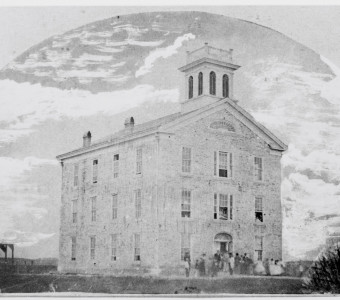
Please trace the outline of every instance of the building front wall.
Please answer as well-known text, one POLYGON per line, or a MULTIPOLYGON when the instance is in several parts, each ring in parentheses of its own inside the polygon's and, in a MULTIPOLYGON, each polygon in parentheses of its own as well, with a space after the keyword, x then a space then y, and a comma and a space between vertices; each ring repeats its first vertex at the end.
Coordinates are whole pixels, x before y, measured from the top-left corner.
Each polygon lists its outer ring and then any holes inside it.
POLYGON ((216 234, 225 232, 233 237, 232 252, 242 254, 246 253, 255 260, 255 236, 263 236, 263 259, 269 258, 282 259, 281 199, 280 194, 281 176, 280 155, 274 155, 266 143, 225 110, 219 112, 177 130, 173 135, 165 136, 161 141, 161 163, 163 172, 159 175, 160 195, 165 195, 160 200, 163 230, 160 249, 164 249, 160 257, 160 265, 181 265, 180 257, 181 245, 181 233, 187 233, 191 235, 191 260, 196 260, 203 252, 209 256, 215 253, 218 245, 213 241, 216 234), (233 194, 233 220, 217 220, 213 219, 214 209, 214 194, 233 194), (214 151, 222 151, 231 152, 233 156, 233 178, 221 178, 214 175, 214 151), (183 188, 191 191, 191 218, 181 218, 181 192, 183 188), (191 147, 192 155, 191 174, 182 173, 182 146, 191 147), (263 158, 263 180, 257 182, 254 178, 254 156, 263 158), (255 221, 255 196, 263 198, 263 204, 264 222, 255 221), (236 132, 210 128, 210 124, 218 120, 226 120, 234 126, 236 132))

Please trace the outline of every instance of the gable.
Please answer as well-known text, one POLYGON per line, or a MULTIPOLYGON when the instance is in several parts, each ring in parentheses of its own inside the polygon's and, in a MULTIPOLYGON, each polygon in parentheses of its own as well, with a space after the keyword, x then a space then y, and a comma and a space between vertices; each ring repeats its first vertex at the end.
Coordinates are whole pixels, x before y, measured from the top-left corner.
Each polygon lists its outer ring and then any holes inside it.
POLYGON ((245 130, 241 131, 241 128, 245 128, 264 141, 270 149, 278 151, 285 151, 288 147, 265 127, 257 122, 255 120, 251 115, 233 101, 229 99, 225 98, 207 106, 192 112, 174 121, 164 125, 159 128, 160 131, 172 133, 187 127, 196 122, 202 120, 208 120, 212 121, 207 126, 212 130, 216 130, 227 133, 237 133, 237 129, 239 133, 245 135, 245 130))

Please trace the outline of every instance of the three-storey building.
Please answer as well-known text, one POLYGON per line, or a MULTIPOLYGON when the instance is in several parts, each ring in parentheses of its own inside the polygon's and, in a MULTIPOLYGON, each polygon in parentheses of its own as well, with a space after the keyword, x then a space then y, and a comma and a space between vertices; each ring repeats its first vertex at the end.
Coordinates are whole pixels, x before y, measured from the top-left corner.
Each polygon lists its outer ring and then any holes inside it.
POLYGON ((136 272, 178 273, 185 254, 193 261, 203 253, 211 255, 216 251, 246 253, 255 260, 269 258, 282 259, 282 226, 280 189, 281 183, 281 170, 280 159, 287 146, 237 104, 233 97, 233 73, 240 67, 232 61, 232 50, 227 51, 210 47, 206 43, 203 47, 187 54, 187 64, 179 69, 184 73, 186 85, 186 98, 182 102, 180 112, 139 125, 135 124, 133 117, 127 119, 122 130, 102 140, 91 142, 91 133, 87 132, 83 138, 83 147, 59 156, 63 171, 59 270, 67 272, 105 272, 109 273, 136 272))

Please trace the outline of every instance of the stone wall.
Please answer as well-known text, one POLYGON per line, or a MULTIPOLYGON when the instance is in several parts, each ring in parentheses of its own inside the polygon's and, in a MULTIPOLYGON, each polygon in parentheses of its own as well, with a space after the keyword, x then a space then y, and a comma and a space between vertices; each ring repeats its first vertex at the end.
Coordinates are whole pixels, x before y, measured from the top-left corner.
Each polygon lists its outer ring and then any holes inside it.
POLYGON ((186 232, 191 234, 191 255, 193 261, 204 252, 209 256, 215 252, 214 238, 217 233, 225 232, 233 236, 233 253, 246 253, 254 259, 255 236, 263 236, 264 240, 263 251, 263 258, 282 259, 282 227, 280 187, 281 179, 280 155, 273 155, 268 146, 246 127, 227 112, 222 111, 176 131, 175 135, 171 135, 161 140, 161 163, 163 171, 160 175, 160 195, 164 195, 160 205, 163 225, 163 230, 160 248, 165 250, 160 259, 170 265, 179 264, 180 250, 180 232, 186 232), (234 213, 233 220, 217 220, 213 219, 214 193, 231 193, 234 198, 234 213), (221 178, 214 176, 214 152, 219 150, 233 153, 233 178, 221 178), (181 191, 183 187, 192 191, 192 215, 190 219, 181 219, 181 191), (181 173, 181 151, 183 146, 192 148, 192 173, 186 174, 181 173), (236 129, 236 133, 208 128, 212 121, 224 119, 232 123, 236 129), (254 156, 262 157, 264 166, 263 175, 263 181, 259 182, 254 180, 254 156), (255 222, 255 196, 263 196, 264 216, 264 222, 255 222))
POLYGON ((156 242, 154 236, 157 228, 154 218, 156 211, 156 179, 155 175, 157 148, 157 141, 154 136, 139 140, 123 143, 111 148, 104 149, 65 161, 63 168, 60 250, 60 259, 59 270, 70 272, 98 272, 98 270, 108 270, 113 272, 117 269, 126 268, 149 268, 154 265, 156 242), (141 234, 141 262, 134 262, 134 233, 141 234), (135 201, 135 190, 140 188, 142 192, 142 211, 141 218, 136 218, 135 201), (136 150, 139 146, 142 150, 143 159, 142 174, 136 175, 136 150), (111 234, 117 234, 117 261, 111 261, 111 234), (118 194, 118 208, 117 219, 112 219, 112 194, 118 194), (93 159, 98 159, 98 183, 92 183, 92 163, 93 159), (113 173, 113 154, 119 154, 119 178, 114 178, 113 173), (96 222, 91 222, 91 199, 95 195, 97 200, 96 222), (78 187, 73 187, 73 172, 75 163, 79 163, 79 183, 78 187), (71 260, 71 236, 77 236, 76 260, 71 260), (95 259, 90 259, 90 236, 96 236, 95 259), (77 223, 72 223, 72 203, 73 199, 78 199, 77 206, 77 223))
POLYGON ((172 133, 161 133, 130 141, 65 160, 63 168, 59 271, 67 272, 108 273, 120 274, 154 272, 161 271, 165 274, 183 271, 181 265, 181 233, 191 233, 191 255, 192 261, 205 252, 208 256, 213 254, 216 249, 214 238, 216 234, 223 232, 230 234, 233 238, 232 252, 246 253, 254 259, 255 236, 264 236, 263 258, 282 259, 282 228, 280 187, 281 179, 280 155, 270 150, 267 144, 225 110, 219 112, 180 128, 172 133), (214 205, 214 193, 228 193, 234 196, 233 220, 217 220, 213 219, 214 205), (224 151, 233 153, 233 178, 221 178, 214 175, 214 151, 224 151), (183 187, 192 191, 191 218, 181 218, 181 193, 183 187), (192 171, 189 175, 182 173, 182 146, 192 147, 192 171), (263 196, 264 216, 264 223, 255 222, 255 196, 263 196), (254 180, 254 156, 263 157, 263 180, 259 182, 254 180), (134 192, 137 188, 142 189, 142 217, 136 220, 134 192), (210 124, 217 120, 227 120, 234 126, 235 132, 210 128, 210 124), (134 262, 134 233, 141 234, 141 262, 134 262), (139 146, 143 149, 143 170, 141 175, 136 175, 136 150, 139 146), (110 236, 118 233, 117 261, 111 261, 110 236), (111 194, 118 194, 118 216, 116 220, 112 220, 111 194), (91 203, 90 198, 97 196, 97 221, 91 222, 91 203), (113 178, 113 154, 119 154, 119 178, 113 178), (98 159, 98 183, 92 183, 92 163, 93 159, 98 159), (71 260, 71 236, 77 236, 77 252, 75 261, 71 260), (96 236, 96 259, 90 259, 90 236, 96 236), (75 163, 79 163, 79 186, 73 187, 73 169, 75 163), (72 223, 72 207, 70 202, 77 198, 77 223, 72 223))

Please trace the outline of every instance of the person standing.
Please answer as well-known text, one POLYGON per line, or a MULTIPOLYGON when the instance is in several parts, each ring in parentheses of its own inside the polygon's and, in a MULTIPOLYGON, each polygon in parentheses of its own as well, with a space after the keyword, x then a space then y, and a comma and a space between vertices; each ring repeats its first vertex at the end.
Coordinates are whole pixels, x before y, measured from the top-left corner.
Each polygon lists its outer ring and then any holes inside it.
POLYGON ((240 274, 240 263, 241 259, 238 253, 236 253, 235 260, 235 266, 234 273, 236 274, 240 274))
POLYGON ((232 253, 230 253, 229 256, 229 269, 230 275, 233 275, 233 273, 235 265, 235 260, 232 253))
POLYGON ((223 270, 226 274, 230 273, 229 261, 229 257, 228 253, 225 252, 223 256, 223 270))
POLYGON ((219 264, 221 260, 221 255, 219 250, 216 250, 218 251, 214 254, 214 258, 219 264))
POLYGON ((196 259, 195 266, 195 270, 194 277, 196 278, 200 276, 200 263, 199 259, 196 259))
POLYGON ((185 258, 184 266, 185 268, 186 277, 189 277, 190 271, 190 266, 188 258, 185 258))
POLYGON ((189 252, 185 252, 184 257, 184 261, 187 260, 189 264, 189 267, 191 267, 191 263, 190 254, 189 252))
POLYGON ((274 270, 275 268, 274 261, 273 257, 269 262, 269 274, 272 275, 274 275, 272 274, 276 272, 274 270))
POLYGON ((217 259, 215 259, 215 256, 213 259, 211 271, 211 277, 213 277, 217 276, 217 274, 219 270, 219 263, 217 259))

